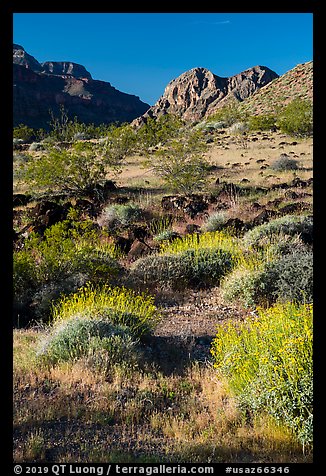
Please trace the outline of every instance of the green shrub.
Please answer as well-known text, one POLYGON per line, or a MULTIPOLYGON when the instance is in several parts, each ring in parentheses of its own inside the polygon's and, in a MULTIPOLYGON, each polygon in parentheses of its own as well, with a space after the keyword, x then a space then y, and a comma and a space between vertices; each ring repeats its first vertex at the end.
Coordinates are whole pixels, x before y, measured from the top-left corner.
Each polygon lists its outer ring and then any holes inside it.
POLYGON ((226 324, 221 324, 212 345, 211 351, 214 361, 214 365, 220 375, 225 378, 233 391, 242 409, 254 414, 260 411, 269 413, 281 424, 290 428, 303 445, 312 444, 312 417, 313 413, 312 388, 313 379, 312 374, 312 306, 288 303, 275 306, 266 310, 259 310, 259 319, 247 319, 243 322, 231 321, 226 324))
POLYGON ((85 317, 95 319, 105 320, 119 326, 127 326, 131 334, 138 337, 150 332, 156 324, 159 317, 159 313, 154 303, 154 298, 148 294, 142 293, 140 294, 122 287, 117 287, 113 288, 105 285, 96 287, 92 286, 89 283, 73 295, 63 297, 53 308, 52 314, 54 321, 68 320, 75 316, 85 317))
POLYGON ((294 251, 283 256, 271 263, 267 269, 268 276, 275 276, 274 293, 276 300, 284 302, 289 301, 304 302, 309 303, 313 302, 313 253, 308 251, 294 251))
POLYGON ((268 306, 277 301, 282 302, 292 300, 309 303, 313 301, 313 256, 312 252, 304 251, 294 251, 294 252, 278 257, 272 261, 263 263, 258 267, 253 269, 237 268, 223 280, 222 285, 223 295, 226 300, 234 301, 239 300, 249 307, 254 307, 258 305, 268 306))
POLYGON ((307 137, 312 135, 313 131, 313 106, 311 100, 298 99, 294 99, 294 100, 286 106, 284 108, 280 114, 277 120, 277 124, 281 131, 286 133, 290 135, 301 137, 307 137))
POLYGON ((59 191, 69 193, 76 195, 84 195, 93 190, 101 181, 105 181, 107 173, 104 158, 100 159, 101 150, 96 150, 94 145, 87 143, 77 142, 69 149, 59 149, 58 147, 52 146, 47 152, 27 163, 22 172, 22 179, 30 187, 36 190, 44 190, 44 188, 54 191, 59 191))
POLYGON ((183 124, 182 120, 178 116, 171 114, 166 114, 156 118, 147 117, 146 123, 141 126, 137 133, 138 146, 146 152, 149 152, 149 149, 159 144, 164 144, 168 140, 175 137, 179 134, 183 124))
POLYGON ((141 209, 138 205, 134 204, 114 204, 106 207, 103 211, 101 218, 101 222, 105 225, 109 225, 115 223, 124 225, 128 225, 136 222, 142 219, 143 213, 141 209))
POLYGON ((205 231, 209 232, 213 232, 221 230, 224 228, 226 222, 227 222, 228 218, 226 213, 222 211, 218 211, 213 213, 207 218, 207 219, 204 225, 204 227, 205 231))
POLYGON ((273 236, 281 234, 291 236, 300 235, 305 242, 312 243, 313 233, 313 216, 297 215, 284 215, 284 216, 274 219, 264 224, 257 226, 245 234, 242 241, 247 245, 256 247, 263 246, 270 242, 273 236))
POLYGON ((86 221, 80 224, 76 222, 75 223, 65 220, 54 225, 46 230, 43 237, 42 237, 33 232, 25 242, 24 250, 15 252, 14 255, 14 274, 18 279, 21 278, 15 268, 23 259, 26 268, 27 276, 32 275, 36 285, 52 282, 64 279, 76 271, 88 273, 90 279, 95 279, 101 277, 105 274, 109 277, 118 273, 120 267, 116 259, 118 253, 113 245, 109 244, 101 243, 99 235, 93 226, 91 221, 86 221))
POLYGON ((311 251, 312 247, 309 239, 309 243, 305 243, 301 238, 300 233, 292 236, 280 232, 278 233, 274 233, 271 235, 267 235, 263 237, 255 247, 256 249, 261 250, 268 250, 268 253, 275 258, 294 252, 304 252, 311 251))
POLYGON ((209 165, 203 154, 207 146, 203 141, 203 137, 201 131, 194 131, 182 140, 175 139, 168 142, 165 148, 155 151, 154 155, 149 159, 148 164, 153 170, 155 174, 162 178, 165 184, 175 192, 189 194, 202 189, 206 184, 209 173, 209 165))
POLYGON ((26 125, 22 124, 19 125, 13 128, 13 138, 22 140, 24 142, 29 142, 35 139, 35 131, 31 128, 26 125))
MULTIPOLYGON (((223 279, 221 285, 223 296, 226 301, 240 301, 244 306, 253 308, 257 303, 261 303, 264 298, 264 289, 260 289, 262 271, 258 269, 235 268, 232 272, 223 279)), ((265 283, 263 283, 263 287, 265 287, 265 283)))
POLYGON ((133 363, 137 360, 137 346, 138 342, 130 333, 127 328, 114 325, 108 321, 104 320, 81 318, 77 316, 68 320, 57 322, 51 329, 49 334, 41 340, 37 354, 42 361, 53 365, 59 362, 72 361, 80 359, 82 357, 89 357, 94 363, 98 362, 96 357, 101 357, 101 363, 103 363, 103 353, 107 367, 124 362, 133 363))
POLYGON ((276 118, 274 116, 270 115, 256 115, 258 116, 253 116, 249 117, 248 121, 249 125, 249 129, 252 131, 260 130, 261 131, 265 131, 270 130, 274 127, 275 127, 276 122, 276 118))
POLYGON ((51 143, 47 143, 47 151, 40 157, 35 157, 34 160, 27 164, 22 171, 22 179, 28 186, 41 191, 45 188, 49 190, 66 192, 75 195, 93 195, 97 193, 98 185, 103 183, 107 180, 108 168, 118 171, 122 161, 131 151, 134 143, 134 133, 130 125, 113 128, 108 135, 103 143, 96 143, 76 141, 68 148, 60 148, 60 144, 51 145, 51 143))
POLYGON ((223 107, 218 109, 214 114, 209 117, 209 122, 223 121, 223 122, 227 128, 228 127, 235 123, 240 121, 244 118, 244 114, 240 112, 237 101, 232 102, 234 103, 229 103, 229 104, 223 107))
POLYGON ((294 159, 292 159, 285 154, 280 154, 282 155, 269 166, 273 170, 283 172, 281 171, 296 170, 300 167, 298 167, 298 162, 294 159))
POLYGON ((136 261, 133 265, 130 272, 130 277, 143 285, 152 286, 158 286, 182 290, 188 287, 207 287, 217 285, 222 277, 232 268, 233 264, 232 254, 228 251, 215 249, 189 249, 177 254, 169 254, 153 255, 142 258, 136 261))
POLYGON ((119 255, 114 246, 108 243, 101 243, 99 235, 90 221, 79 222, 72 222, 65 220, 54 225, 46 230, 43 238, 33 232, 25 241, 23 250, 15 251, 13 257, 13 271, 14 297, 16 305, 21 306, 33 298, 35 299, 33 310, 35 317, 40 318, 45 317, 49 310, 51 299, 57 299, 61 293, 67 293, 75 291, 80 285, 84 284, 89 280, 93 282, 112 282, 123 269, 116 259, 119 255))
POLYGON ((202 249, 200 250, 188 250, 181 255, 186 266, 189 270, 189 274, 186 277, 186 284, 191 287, 206 287, 218 285, 222 277, 231 270, 234 264, 231 252, 223 250, 214 250, 202 249))
POLYGON ((36 278, 36 272, 37 272, 34 259, 32 255, 28 250, 23 250, 14 253, 13 258, 13 280, 14 294, 20 294, 29 289, 34 287, 34 283, 36 278))
POLYGON ((138 259, 131 267, 130 272, 130 280, 140 285, 145 285, 150 287, 159 285, 169 287, 175 285, 179 287, 184 287, 184 268, 182 267, 180 258, 174 255, 153 255, 138 259))

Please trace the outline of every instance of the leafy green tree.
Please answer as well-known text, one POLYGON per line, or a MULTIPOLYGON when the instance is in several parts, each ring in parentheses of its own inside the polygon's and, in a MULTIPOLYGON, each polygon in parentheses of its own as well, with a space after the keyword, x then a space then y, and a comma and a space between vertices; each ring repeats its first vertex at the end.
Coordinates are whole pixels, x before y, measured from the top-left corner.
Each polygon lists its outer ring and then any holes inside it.
POLYGON ((297 98, 290 103, 284 107, 277 120, 277 124, 281 131, 293 136, 302 137, 307 137, 313 135, 313 106, 311 101, 297 98))
POLYGON ((20 171, 20 180, 28 184, 32 189, 37 190, 45 189, 71 193, 77 195, 91 194, 96 191, 98 185, 105 181, 109 171, 118 172, 125 157, 132 152, 136 138, 133 129, 128 124, 120 127, 112 127, 104 142, 98 144, 94 144, 89 142, 74 142, 69 149, 62 148, 58 145, 53 146, 49 145, 46 152, 39 157, 34 157, 26 162, 20 171))
POLYGON ((182 140, 173 139, 168 143, 164 149, 156 151, 149 161, 155 173, 162 178, 166 185, 178 192, 189 193, 202 189, 206 183, 209 168, 208 163, 202 155, 206 147, 202 140, 201 132, 196 132, 192 132, 189 136, 182 140))
POLYGON ((158 118, 147 118, 146 124, 141 127, 137 133, 138 143, 141 148, 148 152, 150 148, 155 146, 160 143, 163 144, 168 140, 178 135, 184 124, 180 118, 172 114, 165 114, 158 118))

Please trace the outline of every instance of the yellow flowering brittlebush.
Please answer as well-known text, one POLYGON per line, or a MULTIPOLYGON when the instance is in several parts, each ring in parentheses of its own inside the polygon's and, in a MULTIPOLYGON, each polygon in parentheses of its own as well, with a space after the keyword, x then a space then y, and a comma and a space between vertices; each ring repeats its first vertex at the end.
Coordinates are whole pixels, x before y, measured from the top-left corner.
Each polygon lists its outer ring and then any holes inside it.
POLYGON ((82 316, 94 318, 102 318, 107 316, 108 320, 114 318, 115 324, 128 325, 135 334, 142 334, 154 327, 159 317, 158 310, 154 303, 154 297, 144 293, 138 294, 131 290, 124 287, 112 287, 105 285, 97 287, 87 284, 76 293, 70 296, 63 297, 59 303, 53 307, 52 313, 54 320, 62 320, 69 319, 74 316, 82 316))
POLYGON ((176 239, 171 242, 165 242, 161 244, 160 253, 162 254, 166 253, 175 254, 181 253, 190 249, 196 250, 205 249, 222 249, 230 252, 234 255, 238 254, 240 249, 239 246, 239 240, 224 232, 218 231, 216 232, 208 232, 200 235, 198 234, 190 234, 176 239))
POLYGON ((258 309, 258 318, 248 318, 241 322, 231 322, 220 326, 211 348, 211 352, 214 359, 214 366, 221 375, 226 378, 232 390, 241 402, 253 410, 262 409, 269 412, 279 421, 291 427, 303 443, 311 442, 312 436, 312 374, 312 313, 313 309, 312 304, 303 304, 287 303, 276 305, 267 309, 258 309))

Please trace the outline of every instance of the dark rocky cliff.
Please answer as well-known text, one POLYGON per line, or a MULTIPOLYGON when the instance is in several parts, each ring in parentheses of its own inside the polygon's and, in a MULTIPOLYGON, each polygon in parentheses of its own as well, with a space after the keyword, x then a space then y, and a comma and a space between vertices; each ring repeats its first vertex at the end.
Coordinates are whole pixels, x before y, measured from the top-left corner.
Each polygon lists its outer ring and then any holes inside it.
POLYGON ((60 105, 64 105, 70 118, 77 117, 80 122, 96 124, 118 122, 130 122, 137 117, 143 114, 150 106, 142 101, 136 96, 121 92, 112 86, 109 82, 93 80, 89 72, 81 65, 71 62, 46 62, 41 64, 24 50, 20 45, 14 45, 13 63, 13 108, 14 126, 22 123, 35 128, 48 128, 51 118, 49 109, 55 114, 59 113, 60 105))

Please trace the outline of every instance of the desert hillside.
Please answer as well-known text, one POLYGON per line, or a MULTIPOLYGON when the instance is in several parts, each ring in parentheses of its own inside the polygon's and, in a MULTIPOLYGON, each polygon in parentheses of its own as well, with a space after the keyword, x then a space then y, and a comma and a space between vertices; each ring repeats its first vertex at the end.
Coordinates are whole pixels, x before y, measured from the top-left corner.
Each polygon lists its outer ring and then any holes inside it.
POLYGON ((252 114, 259 114, 274 113, 282 105, 286 105, 294 99, 299 98, 312 101, 313 97, 313 62, 311 61, 306 63, 297 65, 297 66, 283 75, 269 83, 243 102, 241 106, 243 110, 251 113, 252 114))

